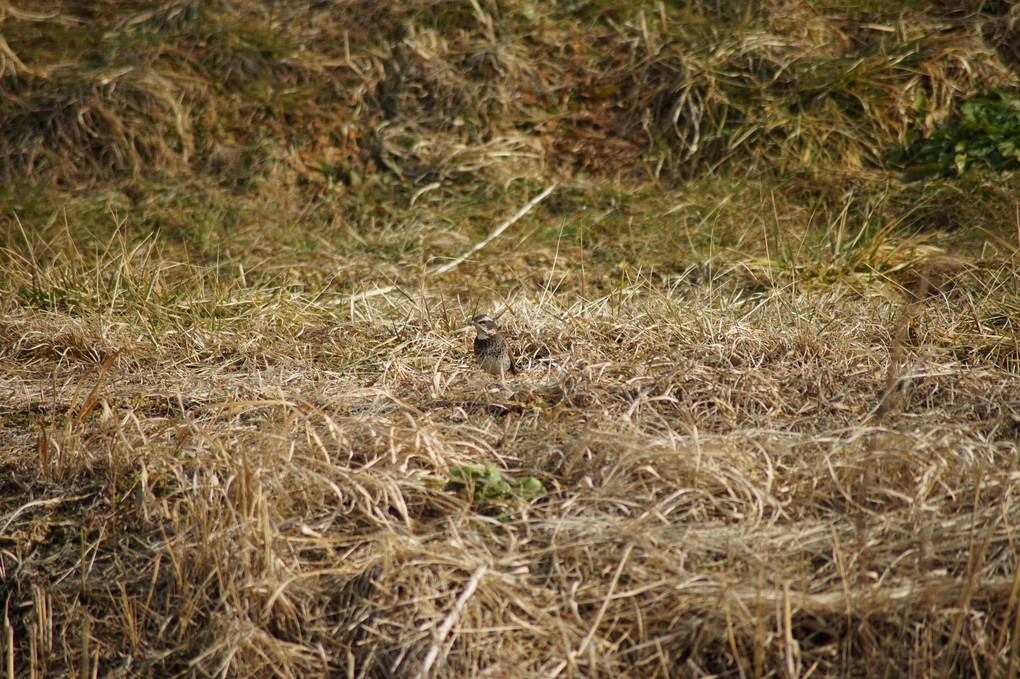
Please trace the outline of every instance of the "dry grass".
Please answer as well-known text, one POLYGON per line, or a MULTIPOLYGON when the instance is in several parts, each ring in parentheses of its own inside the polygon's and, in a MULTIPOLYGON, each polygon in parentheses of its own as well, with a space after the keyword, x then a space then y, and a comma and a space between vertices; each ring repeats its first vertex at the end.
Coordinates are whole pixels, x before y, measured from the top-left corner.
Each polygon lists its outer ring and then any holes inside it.
POLYGON ((782 0, 743 4, 739 11, 720 3, 572 8, 521 3, 412 1, 332 0, 312 7, 243 2, 227 5, 178 0, 142 10, 67 1, 50 13, 10 12, 3 18, 16 38, 3 47, 0 151, 5 179, 28 177, 76 187, 99 176, 204 173, 224 184, 246 186, 276 172, 330 191, 383 177, 426 186, 434 184, 508 183, 554 169, 673 179, 733 165, 762 171, 844 173, 882 166, 886 149, 912 132, 930 134, 962 100, 996 85, 1009 87, 1014 78, 997 55, 1013 49, 1015 20, 992 7, 966 12, 927 7, 850 8, 838 2, 805 3, 782 0))
POLYGON ((147 8, 66 1, 45 14, 5 5, 0 16, 0 158, 3 162, 0 272, 0 676, 702 677, 1015 676, 1020 666, 1020 498, 1020 312, 1016 175, 980 173, 911 186, 888 173, 884 153, 913 132, 927 133, 971 93, 1009 82, 1016 12, 993 2, 967 13, 911 3, 870 9, 830 2, 559 4, 431 2, 217 3, 187 0, 147 8), (501 387, 472 365, 466 319, 481 309, 500 315, 523 371, 501 387), (532 200, 534 208, 487 242, 494 228, 532 200))
MULTIPOLYGON (((579 300, 576 290, 511 294, 504 318, 527 370, 500 390, 470 365, 461 324, 473 309, 465 298, 442 298, 442 283, 408 297, 393 293, 344 308, 229 282, 186 304, 166 304, 179 265, 152 261, 136 250, 79 272, 80 288, 100 272, 120 283, 92 313, 8 305, 3 315, 5 501, 2 532, 8 629, 14 632, 16 670, 50 674, 414 676, 433 643, 441 676, 545 676, 577 673, 634 676, 898 674, 908 660, 911 675, 1005 674, 1014 663, 1018 613, 1015 540, 1020 402, 1015 339, 993 332, 987 319, 1013 298, 1003 270, 997 282, 963 277, 956 292, 915 302, 872 283, 865 294, 843 284, 736 294, 721 275, 701 285, 624 284, 602 299, 579 300), (484 510, 468 491, 448 487, 451 468, 488 462, 512 476, 535 476, 550 493, 538 501, 505 498, 484 510), (474 573, 477 584, 441 644, 435 635, 474 573)), ((38 289, 57 290, 68 262, 34 271, 38 289)), ((7 281, 32 279, 29 266, 12 264, 7 281)))

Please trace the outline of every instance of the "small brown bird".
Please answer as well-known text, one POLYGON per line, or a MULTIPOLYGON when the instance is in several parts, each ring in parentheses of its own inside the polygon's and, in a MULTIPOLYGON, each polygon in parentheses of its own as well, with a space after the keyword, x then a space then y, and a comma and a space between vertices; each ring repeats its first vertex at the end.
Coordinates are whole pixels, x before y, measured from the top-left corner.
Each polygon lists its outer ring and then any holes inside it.
POLYGON ((474 344, 474 356, 484 370, 494 375, 499 375, 501 382, 505 377, 505 373, 517 374, 515 363, 507 342, 491 317, 486 314, 478 314, 472 320, 476 333, 474 344))

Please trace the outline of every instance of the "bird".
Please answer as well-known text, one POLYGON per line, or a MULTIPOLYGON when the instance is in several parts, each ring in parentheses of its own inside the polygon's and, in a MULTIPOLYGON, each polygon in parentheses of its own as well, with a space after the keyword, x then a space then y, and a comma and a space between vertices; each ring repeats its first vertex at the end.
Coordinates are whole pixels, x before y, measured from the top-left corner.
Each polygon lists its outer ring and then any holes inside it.
POLYGON ((487 314, 481 313, 473 316, 472 323, 476 331, 476 337, 474 341, 474 356, 484 370, 494 375, 498 375, 501 381, 505 379, 505 373, 517 374, 517 369, 507 341, 498 328, 494 320, 487 314))

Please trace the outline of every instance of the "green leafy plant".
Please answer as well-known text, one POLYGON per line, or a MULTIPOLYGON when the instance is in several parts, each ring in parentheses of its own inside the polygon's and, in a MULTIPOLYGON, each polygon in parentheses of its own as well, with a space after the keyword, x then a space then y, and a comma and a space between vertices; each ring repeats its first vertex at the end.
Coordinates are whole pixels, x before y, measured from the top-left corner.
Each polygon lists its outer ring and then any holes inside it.
POLYGON ((917 179, 936 174, 948 175, 961 174, 973 164, 982 161, 996 171, 1020 167, 1020 95, 993 89, 983 97, 972 99, 961 106, 959 123, 942 127, 927 139, 911 140, 907 146, 894 153, 894 159, 903 164, 908 178, 917 179))
POLYGON ((504 477, 498 467, 488 462, 482 470, 469 465, 450 467, 448 486, 456 489, 468 488, 481 509, 487 509, 493 505, 520 500, 528 501, 545 496, 547 491, 539 480, 533 477, 527 477, 517 480, 504 477))

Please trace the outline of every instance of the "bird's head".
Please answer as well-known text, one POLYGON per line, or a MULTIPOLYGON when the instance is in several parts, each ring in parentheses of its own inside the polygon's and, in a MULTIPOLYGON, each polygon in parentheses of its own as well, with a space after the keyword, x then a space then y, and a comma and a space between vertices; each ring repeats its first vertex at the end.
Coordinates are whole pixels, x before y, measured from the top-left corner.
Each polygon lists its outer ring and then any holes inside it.
POLYGON ((498 330, 494 320, 487 314, 481 313, 474 316, 471 322, 475 329, 479 337, 484 339, 498 334, 498 330))

